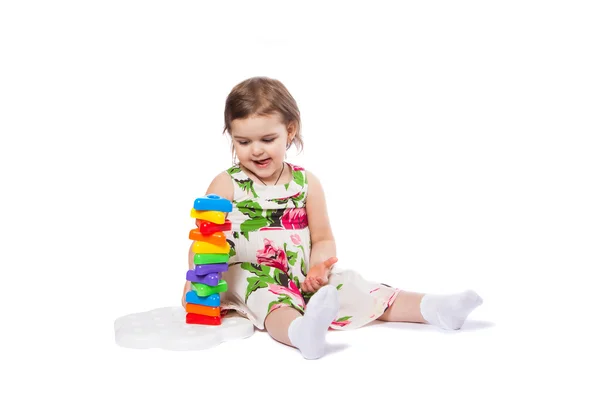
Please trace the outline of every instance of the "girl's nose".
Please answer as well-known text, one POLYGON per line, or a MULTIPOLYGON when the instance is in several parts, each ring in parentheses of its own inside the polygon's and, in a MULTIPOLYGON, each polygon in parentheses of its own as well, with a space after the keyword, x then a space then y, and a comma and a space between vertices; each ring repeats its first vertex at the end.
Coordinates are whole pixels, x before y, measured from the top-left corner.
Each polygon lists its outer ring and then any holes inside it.
POLYGON ((254 156, 258 156, 262 154, 263 153, 263 149, 262 145, 257 143, 252 146, 252 153, 254 156))

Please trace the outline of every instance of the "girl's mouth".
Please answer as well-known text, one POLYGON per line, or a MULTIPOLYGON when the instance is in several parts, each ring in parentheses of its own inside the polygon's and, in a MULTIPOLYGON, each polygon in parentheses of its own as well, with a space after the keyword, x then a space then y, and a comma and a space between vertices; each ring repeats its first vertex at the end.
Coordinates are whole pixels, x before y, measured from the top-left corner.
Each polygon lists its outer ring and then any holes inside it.
POLYGON ((257 167, 261 168, 265 168, 270 164, 271 160, 272 159, 268 158, 260 161, 253 161, 257 166, 257 167))

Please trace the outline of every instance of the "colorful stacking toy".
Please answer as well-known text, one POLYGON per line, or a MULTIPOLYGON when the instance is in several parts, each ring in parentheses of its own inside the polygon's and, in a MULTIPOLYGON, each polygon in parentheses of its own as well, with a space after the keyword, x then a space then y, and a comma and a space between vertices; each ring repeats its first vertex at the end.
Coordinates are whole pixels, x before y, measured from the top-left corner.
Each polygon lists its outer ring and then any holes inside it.
POLYGON ((232 202, 213 193, 195 200, 190 216, 196 219, 196 228, 191 230, 188 238, 193 240, 192 250, 194 254, 195 269, 187 272, 186 279, 191 282, 191 290, 186 293, 186 323, 190 324, 221 325, 220 298, 220 293, 227 291, 227 283, 222 278, 222 273, 227 271, 230 247, 223 232, 231 230, 231 222, 226 219, 226 214, 232 211, 232 202))

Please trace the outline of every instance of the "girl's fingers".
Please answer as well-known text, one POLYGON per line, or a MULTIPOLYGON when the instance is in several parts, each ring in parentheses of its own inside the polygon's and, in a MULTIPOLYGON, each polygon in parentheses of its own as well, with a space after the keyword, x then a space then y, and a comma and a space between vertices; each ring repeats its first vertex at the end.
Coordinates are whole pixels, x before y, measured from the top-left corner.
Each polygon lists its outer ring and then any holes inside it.
POLYGON ((337 257, 331 257, 323 262, 324 266, 329 269, 330 268, 338 261, 337 257))
POLYGON ((316 279, 314 278, 311 279, 311 284, 315 292, 316 291, 320 288, 320 286, 316 279))
POLYGON ((311 292, 311 288, 309 280, 307 277, 303 283, 303 290, 306 292, 311 292))
POLYGON ((305 282, 308 284, 308 290, 312 293, 314 293, 315 292, 315 288, 313 284, 313 279, 311 278, 307 278, 309 279, 305 282))
POLYGON ((301 290, 305 292, 309 292, 313 293, 320 289, 321 287, 327 283, 327 278, 323 276, 319 277, 308 276, 301 285, 301 290))

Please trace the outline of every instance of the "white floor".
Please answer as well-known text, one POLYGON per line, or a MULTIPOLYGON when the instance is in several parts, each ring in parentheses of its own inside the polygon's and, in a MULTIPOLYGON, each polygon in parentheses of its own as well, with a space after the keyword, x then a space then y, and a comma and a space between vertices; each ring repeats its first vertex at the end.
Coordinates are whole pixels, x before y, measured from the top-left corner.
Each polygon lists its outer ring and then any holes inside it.
MULTIPOLYGON (((530 324, 504 320, 490 320, 494 309, 482 306, 459 332, 440 331, 428 325, 376 322, 359 330, 329 333, 329 353, 317 361, 306 361, 295 350, 274 342, 265 332, 256 332, 248 339, 225 343, 205 351, 195 352, 134 351, 115 347, 106 352, 109 361, 114 361, 113 378, 123 383, 123 390, 137 391, 141 390, 187 392, 196 382, 199 389, 212 392, 227 391, 255 394, 277 391, 293 395, 313 392, 336 393, 363 392, 470 395, 536 394, 553 390, 563 394, 591 394, 599 388, 589 380, 595 371, 593 360, 586 365, 576 360, 577 353, 558 341, 559 332, 545 329, 539 322, 533 329, 530 324)), ((573 348, 585 346, 573 338, 573 348)))

